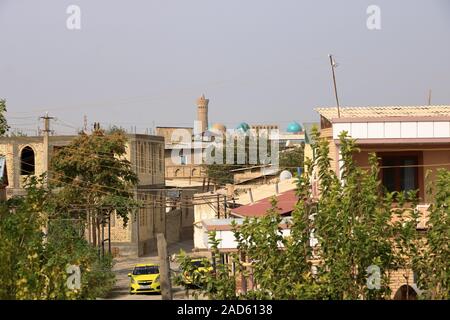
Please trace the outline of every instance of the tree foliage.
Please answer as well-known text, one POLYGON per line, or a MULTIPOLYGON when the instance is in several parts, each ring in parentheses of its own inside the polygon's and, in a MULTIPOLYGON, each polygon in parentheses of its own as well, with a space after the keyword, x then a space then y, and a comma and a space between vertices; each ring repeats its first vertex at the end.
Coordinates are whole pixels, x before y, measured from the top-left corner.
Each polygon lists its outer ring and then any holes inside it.
POLYGON ((122 130, 114 130, 109 134, 105 134, 103 130, 95 130, 91 135, 82 133, 67 146, 58 150, 52 159, 49 181, 51 185, 59 190, 57 194, 59 211, 69 210, 78 217, 90 220, 93 226, 92 231, 93 244, 98 244, 99 229, 111 214, 116 214, 122 218, 126 225, 130 214, 139 205, 134 199, 132 188, 137 184, 138 180, 136 173, 132 169, 130 161, 125 158, 126 152, 126 137, 122 130))
POLYGON ((303 170, 304 154, 304 147, 305 146, 301 145, 299 146, 295 146, 292 148, 280 151, 279 165, 281 169, 285 169, 289 171, 293 174, 297 173, 297 168, 302 168, 303 170))
POLYGON ((43 187, 43 178, 32 177, 25 187, 26 196, 13 198, 0 204, 0 269, 0 299, 93 299, 105 295, 112 287, 114 283, 114 275, 111 271, 112 261, 110 256, 100 257, 96 249, 87 243, 82 232, 68 215, 59 215, 47 222, 43 213, 55 212, 54 195, 51 191, 43 187), (79 289, 72 289, 67 284, 68 274, 66 269, 68 265, 74 265, 79 267, 81 272, 81 285, 79 289), (46 227, 50 228, 47 235, 42 231, 46 227))
POLYGON ((427 223, 428 230, 416 262, 418 274, 418 283, 420 288, 424 290, 424 296, 429 299, 450 299, 450 201, 450 171, 443 169, 438 169, 437 171, 435 183, 428 186, 428 191, 429 195, 435 198, 429 209, 429 219, 427 223))

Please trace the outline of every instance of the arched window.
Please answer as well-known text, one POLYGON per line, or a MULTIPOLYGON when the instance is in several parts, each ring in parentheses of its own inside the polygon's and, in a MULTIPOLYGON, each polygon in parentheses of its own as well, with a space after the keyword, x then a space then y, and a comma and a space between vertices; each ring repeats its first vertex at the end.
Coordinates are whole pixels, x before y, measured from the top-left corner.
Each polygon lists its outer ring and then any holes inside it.
POLYGON ((21 175, 34 175, 35 173, 35 155, 33 149, 29 146, 27 146, 22 149, 20 157, 21 163, 21 175))
POLYGON ((175 178, 176 177, 179 176, 180 173, 180 169, 176 169, 174 173, 175 178))
POLYGON ((192 176, 196 176, 197 174, 197 169, 192 169, 191 177, 192 176))

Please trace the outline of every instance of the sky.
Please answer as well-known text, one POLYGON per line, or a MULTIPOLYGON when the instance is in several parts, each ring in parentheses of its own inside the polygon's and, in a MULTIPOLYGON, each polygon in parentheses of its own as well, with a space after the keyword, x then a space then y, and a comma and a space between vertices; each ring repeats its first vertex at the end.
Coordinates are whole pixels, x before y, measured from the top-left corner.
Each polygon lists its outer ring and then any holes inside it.
POLYGON ((83 116, 87 117, 89 125, 98 120, 102 126, 117 125, 128 129, 134 125, 140 133, 154 126, 192 126, 196 115, 196 99, 203 93, 210 99, 209 121, 224 123, 229 129, 241 122, 279 124, 282 129, 291 121, 308 122, 319 120, 315 107, 336 105, 332 82, 329 54, 333 54, 338 65, 335 69, 340 106, 427 105, 428 93, 432 89, 432 104, 450 104, 450 0, 316 0, 312 1, 290 0, 41 0, 0 0, 0 97, 7 100, 7 117, 11 126, 31 135, 41 123, 38 117, 47 112, 56 118, 53 124, 58 133, 72 133, 83 125, 83 116), (69 5, 78 5, 81 11, 81 30, 68 30, 66 23, 70 15, 66 11, 69 5), (367 24, 369 4, 380 8, 380 30, 369 30, 367 24))

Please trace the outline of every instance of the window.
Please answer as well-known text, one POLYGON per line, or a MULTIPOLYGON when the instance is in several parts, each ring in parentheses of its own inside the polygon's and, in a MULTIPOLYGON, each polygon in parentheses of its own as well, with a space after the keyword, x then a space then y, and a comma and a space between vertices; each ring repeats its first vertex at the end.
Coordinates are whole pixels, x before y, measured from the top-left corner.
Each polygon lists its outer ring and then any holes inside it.
POLYGON ((184 155, 180 155, 180 164, 182 165, 186 165, 186 156, 184 155))
POLYGON ((35 156, 34 152, 32 148, 28 146, 27 146, 22 149, 20 158, 21 162, 21 175, 34 175, 35 173, 35 156))
POLYGON ((421 169, 419 166, 421 161, 421 157, 419 153, 403 153, 400 152, 396 153, 378 154, 381 159, 381 166, 382 182, 388 192, 399 191, 397 192, 404 191, 418 190, 421 184, 419 180, 421 169))
POLYGON ((159 171, 162 172, 163 170, 163 147, 160 147, 159 150, 159 171))
POLYGON ((148 161, 147 172, 151 174, 152 172, 152 164, 154 160, 152 156, 152 145, 151 143, 147 143, 147 155, 148 161))
POLYGON ((157 266, 138 266, 140 267, 135 267, 133 271, 133 275, 142 275, 155 274, 159 274, 159 267, 157 266))
POLYGON ((140 149, 140 165, 139 172, 144 173, 145 171, 145 158, 144 147, 143 143, 139 143, 140 149))

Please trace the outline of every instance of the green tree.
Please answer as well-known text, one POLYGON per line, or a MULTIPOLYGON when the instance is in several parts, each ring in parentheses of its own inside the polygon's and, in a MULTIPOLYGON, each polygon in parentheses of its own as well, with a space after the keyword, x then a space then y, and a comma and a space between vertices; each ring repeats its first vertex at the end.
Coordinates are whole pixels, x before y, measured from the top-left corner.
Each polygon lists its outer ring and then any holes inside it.
POLYGON ((0 204, 0 265, 0 299, 93 299, 104 296, 112 287, 114 283, 114 275, 111 271, 112 261, 110 256, 100 257, 95 249, 87 243, 79 229, 69 215, 55 214, 48 225, 44 220, 44 214, 54 212, 55 208, 53 191, 43 187, 44 178, 31 177, 25 186, 26 196, 16 197, 0 204), (79 267, 81 272, 81 285, 79 289, 67 287, 68 274, 66 269, 68 265, 74 265, 79 267), (49 231, 46 236, 43 232, 44 226, 49 226, 49 231))
MULTIPOLYGON (((251 271, 256 289, 238 298, 289 299, 385 299, 390 297, 389 280, 389 271, 406 265, 406 259, 414 250, 414 238, 410 235, 412 223, 405 226, 401 224, 395 226, 391 224, 393 199, 401 199, 400 195, 384 192, 379 179, 378 161, 374 153, 369 156, 370 169, 362 169, 355 164, 353 156, 358 150, 355 140, 351 139, 344 133, 340 135, 339 145, 342 158, 340 162, 340 178, 335 174, 330 165, 328 141, 320 137, 318 131, 314 130, 313 149, 314 159, 308 159, 305 164, 306 170, 298 179, 298 195, 300 200, 295 209, 290 220, 282 220, 276 212, 276 201, 272 202, 272 207, 263 218, 247 219, 240 225, 236 225, 234 231, 240 255, 244 255, 251 266, 251 271), (317 200, 312 195, 311 177, 314 171, 318 173, 320 196, 317 200), (367 284, 373 267, 378 268, 380 277, 373 287, 367 284), (283 236, 280 224, 288 224, 291 231, 290 236, 283 236), (408 237, 396 243, 406 246, 405 251, 394 250, 396 238, 408 237)), ((396 213, 402 216, 408 215, 414 206, 414 201, 408 199, 410 206, 404 209, 400 206, 396 213)))
MULTIPOLYGON (((429 184, 427 190, 428 195, 434 199, 429 208, 429 219, 427 223, 427 232, 423 240, 423 245, 420 250, 420 255, 415 257, 415 264, 418 276, 418 284, 420 288, 424 290, 424 297, 430 299, 450 299, 450 195, 450 171, 443 169, 438 169, 436 175, 436 179, 433 184, 429 184)), ((431 174, 428 171, 427 175, 431 174)))
POLYGON ((100 229, 105 223, 111 214, 116 214, 122 218, 126 225, 130 214, 140 204, 134 199, 133 188, 138 182, 137 174, 132 170, 131 164, 126 158, 127 138, 121 130, 115 130, 108 134, 99 129, 89 135, 82 133, 66 147, 62 148, 53 156, 49 176, 49 181, 52 187, 58 188, 57 198, 58 212, 70 211, 74 217, 89 221, 92 226, 92 237, 94 246, 101 244, 100 229))
POLYGON ((369 156, 370 169, 367 171, 356 166, 353 156, 358 150, 353 139, 349 139, 344 131, 340 136, 340 148, 342 159, 340 163, 341 171, 341 180, 336 176, 329 166, 328 155, 328 142, 317 137, 317 161, 319 165, 321 197, 318 201, 318 212, 314 221, 320 249, 319 254, 321 262, 318 272, 326 279, 324 286, 327 291, 325 295, 329 298, 336 299, 386 298, 390 295, 388 273, 393 266, 394 254, 391 241, 392 236, 391 217, 391 196, 385 197, 384 193, 380 192, 380 183, 378 179, 378 166, 375 154, 369 156), (375 289, 368 288, 367 283, 368 276, 367 269, 371 266, 377 266, 381 272, 380 287, 375 289))
MULTIPOLYGON (((177 260, 179 264, 180 272, 173 280, 176 285, 181 285, 186 288, 187 296, 189 296, 190 289, 196 288, 208 298, 214 300, 233 300, 237 298, 236 287, 236 276, 232 274, 230 266, 220 261, 219 242, 216 238, 216 232, 212 231, 209 235, 209 240, 211 247, 212 262, 206 258, 203 258, 202 262, 205 269, 213 268, 212 273, 206 272, 199 272, 197 267, 192 262, 192 258, 183 251, 181 250, 177 260), (185 283, 185 278, 189 278, 189 283, 185 283)), ((197 290, 192 293, 194 298, 199 298, 199 291, 197 290)), ((237 256, 232 257, 238 262, 237 256)))
MULTIPOLYGON (((329 156, 329 141, 320 137, 316 128, 313 132, 312 144, 314 159, 305 160, 306 171, 298 178, 298 191, 299 201, 290 219, 284 220, 276 213, 277 202, 273 200, 272 207, 265 216, 255 219, 245 219, 242 224, 234 224, 234 233, 240 260, 237 267, 244 276, 252 275, 255 287, 249 292, 234 296, 228 293, 232 284, 236 284, 236 278, 223 266, 228 276, 218 277, 210 274, 207 283, 212 283, 215 289, 201 287, 202 292, 214 293, 211 298, 268 299, 387 299, 391 298, 390 281, 390 271, 397 270, 415 271, 418 277, 418 286, 425 291, 422 297, 434 299, 448 299, 449 295, 450 191, 450 172, 444 169, 438 170, 436 179, 427 192, 433 200, 429 210, 428 231, 424 237, 416 230, 420 215, 416 208, 418 203, 417 190, 405 192, 387 192, 379 179, 378 159, 374 153, 369 155, 369 169, 364 169, 357 166, 353 158, 355 153, 359 152, 354 139, 349 138, 344 131, 338 138, 341 158, 339 178, 331 168, 329 156), (311 176, 319 176, 318 187, 320 191, 320 198, 313 197, 311 176), (280 224, 287 224, 291 232, 289 236, 283 235, 280 224)), ((210 240, 213 248, 218 248, 218 241, 212 233, 210 240)))
POLYGON ((279 165, 281 169, 285 169, 290 171, 293 174, 297 173, 297 169, 295 168, 302 168, 303 170, 304 154, 304 145, 299 145, 301 146, 296 146, 290 149, 288 149, 280 151, 279 165))

